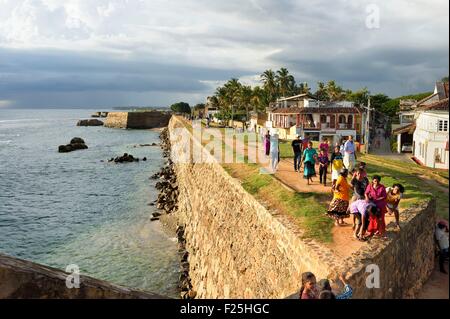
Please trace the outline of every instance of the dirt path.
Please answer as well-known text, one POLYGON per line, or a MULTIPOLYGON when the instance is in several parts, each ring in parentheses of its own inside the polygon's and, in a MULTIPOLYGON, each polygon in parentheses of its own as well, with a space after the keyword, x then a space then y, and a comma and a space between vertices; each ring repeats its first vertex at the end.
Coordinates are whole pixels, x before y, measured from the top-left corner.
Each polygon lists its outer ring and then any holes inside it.
POLYGON ((316 165, 316 172, 317 176, 313 178, 313 183, 310 185, 308 185, 306 179, 303 178, 303 169, 299 172, 294 171, 293 163, 294 163, 292 159, 281 159, 280 163, 278 164, 278 168, 275 174, 275 177, 298 192, 308 192, 327 193, 331 193, 331 174, 327 174, 327 187, 319 183, 318 165, 316 165))

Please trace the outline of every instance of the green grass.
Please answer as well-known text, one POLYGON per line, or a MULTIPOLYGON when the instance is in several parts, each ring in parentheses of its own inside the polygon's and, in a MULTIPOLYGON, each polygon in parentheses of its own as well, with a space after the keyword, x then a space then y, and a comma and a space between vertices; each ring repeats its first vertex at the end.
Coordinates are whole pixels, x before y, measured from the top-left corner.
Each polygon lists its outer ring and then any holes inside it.
POLYGON ((293 216, 300 227, 304 232, 303 237, 316 239, 321 242, 332 242, 332 235, 331 230, 333 226, 333 220, 325 215, 329 195, 314 193, 301 193, 293 192, 287 189, 277 180, 272 175, 260 174, 259 170, 260 166, 256 164, 231 164, 229 165, 224 165, 225 170, 232 176, 240 180, 244 189, 251 194, 258 200, 267 204, 270 209, 275 209, 279 212, 293 216))

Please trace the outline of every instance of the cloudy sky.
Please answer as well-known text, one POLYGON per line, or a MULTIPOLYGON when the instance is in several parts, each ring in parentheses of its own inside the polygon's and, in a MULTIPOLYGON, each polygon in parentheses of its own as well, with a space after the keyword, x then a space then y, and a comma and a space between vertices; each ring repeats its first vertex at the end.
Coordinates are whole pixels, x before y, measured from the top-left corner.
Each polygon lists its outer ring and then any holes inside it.
POLYGON ((298 82, 307 82, 314 88, 317 81, 334 79, 345 87, 356 89, 367 86, 372 93, 382 92, 392 96, 432 90, 436 80, 448 75, 449 31, 448 0, 409 0, 381 1, 347 0, 333 1, 311 0, 226 0, 0 0, 0 107, 75 107, 131 105, 167 105, 180 100, 192 103, 202 102, 219 85, 231 77, 240 78, 244 83, 257 84, 260 73, 266 69, 286 67, 294 74, 298 82))

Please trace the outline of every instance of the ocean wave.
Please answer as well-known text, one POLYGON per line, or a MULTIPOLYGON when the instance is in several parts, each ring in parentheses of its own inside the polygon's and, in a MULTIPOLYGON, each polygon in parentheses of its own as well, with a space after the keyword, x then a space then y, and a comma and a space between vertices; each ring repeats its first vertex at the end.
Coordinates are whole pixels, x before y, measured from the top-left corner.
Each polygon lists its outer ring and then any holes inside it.
POLYGON ((5 141, 0 140, 0 144, 9 144, 13 141, 11 140, 3 140, 5 141))

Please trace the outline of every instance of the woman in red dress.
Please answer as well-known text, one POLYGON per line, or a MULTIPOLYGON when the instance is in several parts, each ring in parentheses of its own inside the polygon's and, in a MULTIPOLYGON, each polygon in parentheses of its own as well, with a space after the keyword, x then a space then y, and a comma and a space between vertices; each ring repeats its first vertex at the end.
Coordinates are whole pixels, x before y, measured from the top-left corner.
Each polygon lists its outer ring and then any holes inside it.
POLYGON ((380 216, 376 222, 376 230, 377 228, 376 234, 383 236, 385 233, 386 224, 385 226, 386 201, 387 195, 384 185, 380 183, 381 179, 380 175, 374 175, 371 183, 367 187, 365 193, 365 197, 367 202, 371 201, 375 204, 379 211, 380 216))

